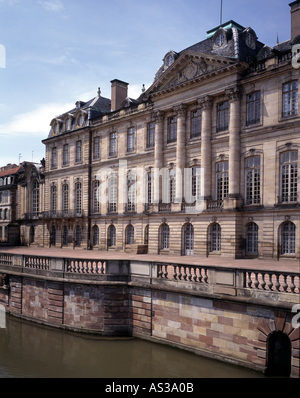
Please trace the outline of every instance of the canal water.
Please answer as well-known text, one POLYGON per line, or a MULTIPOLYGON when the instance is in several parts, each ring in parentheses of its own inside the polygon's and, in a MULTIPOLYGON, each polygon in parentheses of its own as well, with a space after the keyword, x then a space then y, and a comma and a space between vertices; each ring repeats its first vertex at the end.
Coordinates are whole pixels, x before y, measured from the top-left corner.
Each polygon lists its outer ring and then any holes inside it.
POLYGON ((26 322, 7 314, 5 328, 0 328, 0 378, 260 378, 264 377, 261 373, 239 367, 214 360, 201 357, 189 352, 167 346, 137 339, 125 338, 102 338, 76 334, 57 329, 49 328, 26 322))

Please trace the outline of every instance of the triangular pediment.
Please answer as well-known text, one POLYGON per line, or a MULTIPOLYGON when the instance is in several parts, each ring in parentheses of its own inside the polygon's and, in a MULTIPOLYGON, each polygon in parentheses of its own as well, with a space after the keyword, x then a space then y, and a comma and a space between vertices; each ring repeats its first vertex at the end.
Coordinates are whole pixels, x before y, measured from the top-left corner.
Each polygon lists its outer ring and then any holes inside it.
POLYGON ((175 62, 159 77, 145 93, 147 95, 152 95, 156 93, 160 93, 174 88, 203 77, 207 77, 211 74, 219 73, 228 69, 240 63, 240 61, 229 58, 198 53, 188 50, 179 56, 175 62))

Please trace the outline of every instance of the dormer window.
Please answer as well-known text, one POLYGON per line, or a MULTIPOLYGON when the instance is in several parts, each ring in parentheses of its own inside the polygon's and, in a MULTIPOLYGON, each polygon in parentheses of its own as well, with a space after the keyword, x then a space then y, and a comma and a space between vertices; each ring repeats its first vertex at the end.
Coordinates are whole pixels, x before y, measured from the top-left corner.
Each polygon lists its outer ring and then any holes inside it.
POLYGON ((246 36, 246 42, 247 46, 253 49, 257 48, 256 47, 256 40, 254 36, 251 32, 248 32, 246 36))
POLYGON ((215 43, 218 47, 220 47, 224 44, 225 40, 225 34, 222 32, 218 34, 216 38, 215 43))

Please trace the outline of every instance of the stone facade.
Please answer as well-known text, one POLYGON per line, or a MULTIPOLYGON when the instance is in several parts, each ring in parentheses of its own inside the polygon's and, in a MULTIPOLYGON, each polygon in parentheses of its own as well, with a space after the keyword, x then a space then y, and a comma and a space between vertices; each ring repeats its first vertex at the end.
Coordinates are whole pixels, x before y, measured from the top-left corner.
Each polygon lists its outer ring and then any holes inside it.
MULTIPOLYGON (((297 36, 272 48, 258 41, 254 30, 230 21, 208 32, 206 39, 178 53, 171 51, 166 55, 152 85, 136 100, 127 97, 127 83, 112 80, 112 101, 99 95, 85 103, 78 100, 74 109, 52 120, 49 137, 43 141, 46 147, 44 199, 40 220, 29 220, 38 230, 39 240, 31 242, 40 245, 161 254, 203 256, 282 258, 300 259, 299 164, 300 160, 299 71, 292 64, 292 44, 298 44, 297 36)), ((299 1, 292 3, 292 35, 295 31, 299 1)), ((28 225, 24 228, 23 241, 29 236, 28 225)))

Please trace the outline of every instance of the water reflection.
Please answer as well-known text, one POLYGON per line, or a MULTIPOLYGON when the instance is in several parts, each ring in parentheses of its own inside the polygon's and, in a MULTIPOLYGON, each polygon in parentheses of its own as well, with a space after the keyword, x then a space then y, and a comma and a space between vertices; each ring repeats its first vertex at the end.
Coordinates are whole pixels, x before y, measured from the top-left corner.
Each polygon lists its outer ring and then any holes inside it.
POLYGON ((6 328, 0 330, 0 378, 12 378, 16 377, 29 378, 61 378, 172 378, 207 378, 218 377, 222 378, 237 377, 264 377, 259 373, 195 355, 175 348, 136 339, 105 339, 73 334, 60 330, 52 329, 25 322, 7 315, 6 328))

